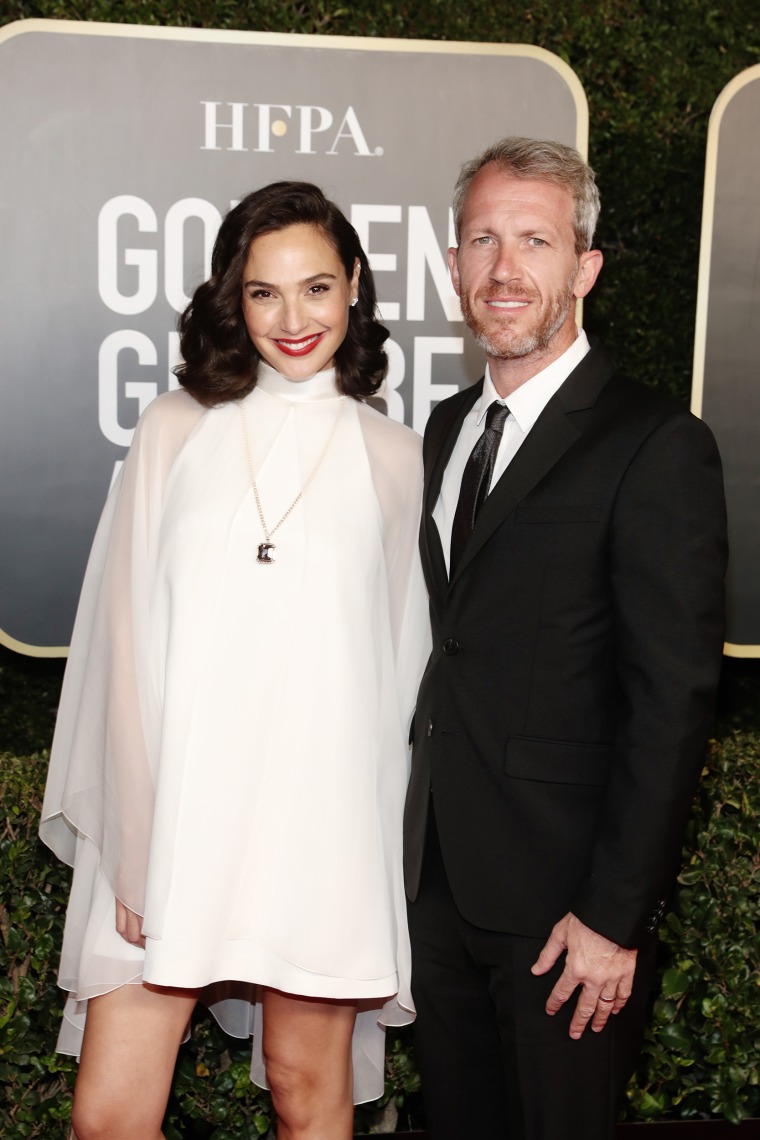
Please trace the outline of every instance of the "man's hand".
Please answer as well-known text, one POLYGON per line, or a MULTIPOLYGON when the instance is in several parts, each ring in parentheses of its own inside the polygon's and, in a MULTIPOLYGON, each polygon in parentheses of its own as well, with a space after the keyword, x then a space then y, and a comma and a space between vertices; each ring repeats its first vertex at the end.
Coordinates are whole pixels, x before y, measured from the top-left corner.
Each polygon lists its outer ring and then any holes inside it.
POLYGON ((546 1012, 553 1016, 571 996, 580 984, 582 988, 571 1022, 569 1033, 572 1038, 579 1039, 590 1021, 592 1030, 597 1033, 603 1029, 611 1014, 617 1014, 623 1008, 631 994, 638 950, 621 947, 586 926, 569 912, 554 928, 531 971, 535 975, 544 974, 554 965, 563 951, 567 951, 563 973, 555 985, 547 1001, 546 1012))
POLYGON ((142 933, 142 917, 129 909, 118 899, 116 899, 116 930, 126 941, 138 947, 145 948, 145 938, 142 933))

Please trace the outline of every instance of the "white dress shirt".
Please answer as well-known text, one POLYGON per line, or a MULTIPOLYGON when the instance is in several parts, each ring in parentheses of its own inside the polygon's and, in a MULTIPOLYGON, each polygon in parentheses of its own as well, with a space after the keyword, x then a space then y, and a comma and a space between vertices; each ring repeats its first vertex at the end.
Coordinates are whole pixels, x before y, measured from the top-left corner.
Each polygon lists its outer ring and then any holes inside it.
POLYGON ((490 405, 495 401, 507 406, 509 410, 494 467, 491 488, 496 484, 517 452, 548 402, 591 348, 585 333, 579 328, 577 338, 563 354, 504 399, 498 395, 491 379, 487 364, 482 395, 466 416, 444 474, 441 491, 433 513, 433 517, 441 537, 447 570, 449 569, 452 526, 465 467, 473 447, 484 431, 486 414, 490 405))

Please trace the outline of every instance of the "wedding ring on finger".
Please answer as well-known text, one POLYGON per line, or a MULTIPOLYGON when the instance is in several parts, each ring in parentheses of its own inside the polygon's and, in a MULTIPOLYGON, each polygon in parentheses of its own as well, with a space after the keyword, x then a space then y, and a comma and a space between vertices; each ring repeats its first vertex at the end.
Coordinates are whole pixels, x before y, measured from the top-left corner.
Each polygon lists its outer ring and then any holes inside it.
POLYGON ((606 1004, 615 1002, 615 997, 606 997, 600 994, 598 1000, 606 1004))

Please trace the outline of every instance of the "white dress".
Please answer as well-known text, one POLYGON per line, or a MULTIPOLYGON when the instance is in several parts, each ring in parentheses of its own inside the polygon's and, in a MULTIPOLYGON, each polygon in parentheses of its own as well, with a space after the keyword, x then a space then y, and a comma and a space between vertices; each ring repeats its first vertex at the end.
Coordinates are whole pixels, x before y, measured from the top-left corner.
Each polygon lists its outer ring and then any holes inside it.
POLYGON ((421 441, 412 431, 336 391, 332 370, 295 384, 261 364, 257 387, 244 400, 207 411, 182 390, 161 396, 148 407, 99 525, 83 588, 59 712, 41 824, 42 838, 75 869, 58 982, 69 992, 58 1048, 78 1055, 88 999, 130 982, 209 989, 203 996, 225 1029, 241 1037, 254 1032, 252 1080, 265 1087, 256 984, 296 994, 363 1001, 354 1036, 354 1098, 357 1103, 383 1094, 384 1026, 411 1021, 410 958, 401 867, 402 809, 408 773, 408 727, 428 646, 427 604, 417 556, 421 487, 421 441), (251 487, 252 464, 267 526, 273 529, 319 463, 303 497, 274 533, 274 565, 255 561, 263 531, 251 487), (132 947, 114 931, 114 894, 144 918, 145 950, 132 947))

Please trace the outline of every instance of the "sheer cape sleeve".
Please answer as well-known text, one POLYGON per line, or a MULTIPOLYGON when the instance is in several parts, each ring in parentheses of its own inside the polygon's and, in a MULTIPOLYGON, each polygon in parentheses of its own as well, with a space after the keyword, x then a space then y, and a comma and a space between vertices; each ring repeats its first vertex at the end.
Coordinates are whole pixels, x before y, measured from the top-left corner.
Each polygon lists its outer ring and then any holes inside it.
POLYGON ((383 517, 383 539, 389 595, 389 607, 400 712, 408 733, 413 714, 422 673, 431 648, 431 638, 427 595, 418 550, 423 480, 421 436, 362 403, 359 407, 360 419, 374 484, 383 517))
POLYGON ((41 839, 63 860, 73 865, 78 838, 88 838, 99 850, 101 867, 115 893, 129 908, 142 915, 153 814, 155 769, 160 730, 154 691, 146 663, 148 659, 151 583, 164 495, 174 462, 205 410, 183 391, 175 391, 155 399, 140 420, 131 449, 109 495, 96 534, 83 585, 63 687, 40 826, 41 839))

